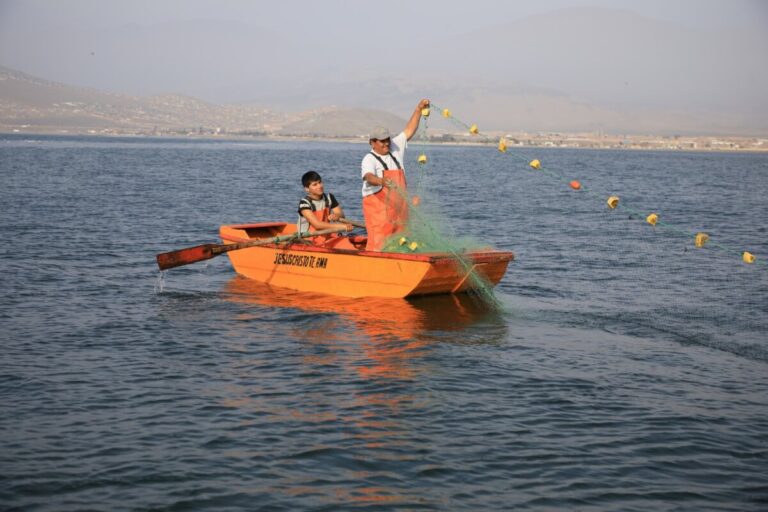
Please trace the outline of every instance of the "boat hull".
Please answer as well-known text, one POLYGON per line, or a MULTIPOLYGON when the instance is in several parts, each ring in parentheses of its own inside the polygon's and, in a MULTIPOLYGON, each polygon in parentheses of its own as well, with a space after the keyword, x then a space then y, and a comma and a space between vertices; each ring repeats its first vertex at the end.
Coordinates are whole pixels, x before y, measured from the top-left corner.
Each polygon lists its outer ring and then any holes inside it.
MULTIPOLYGON (((458 258, 446 253, 407 254, 364 251, 365 238, 341 236, 332 238, 319 245, 305 240, 301 240, 286 244, 266 244, 233 251, 227 253, 236 272, 251 279, 290 289, 349 297, 385 297, 398 298, 419 295, 458 293, 482 286, 495 286, 501 279, 514 256, 511 252, 490 250, 467 253, 458 258)), ((222 225, 219 233, 224 244, 271 238, 295 232, 295 225, 284 223, 222 225)))

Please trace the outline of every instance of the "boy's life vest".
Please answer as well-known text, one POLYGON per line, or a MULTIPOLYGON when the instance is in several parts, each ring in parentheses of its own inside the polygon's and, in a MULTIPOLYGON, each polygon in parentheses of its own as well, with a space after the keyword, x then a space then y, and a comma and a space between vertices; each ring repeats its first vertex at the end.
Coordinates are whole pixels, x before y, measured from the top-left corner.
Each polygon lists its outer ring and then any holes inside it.
POLYGON ((404 170, 393 154, 389 155, 398 167, 394 169, 387 169, 387 164, 374 152, 370 152, 381 163, 384 169, 382 178, 393 183, 390 188, 383 187, 378 192, 364 197, 362 203, 368 238, 366 250, 373 251, 379 251, 383 248, 387 238, 403 230, 408 220, 408 210, 406 196, 407 185, 404 170))
MULTIPOLYGON (((329 222, 329 216, 332 209, 339 205, 335 197, 329 193, 324 193, 321 200, 314 200, 308 196, 306 196, 300 200, 298 209, 299 213, 299 220, 297 224, 297 230, 300 232, 311 232, 316 231, 301 213, 304 211, 310 211, 316 219, 322 222, 329 222), (322 202, 324 206, 320 207, 316 203, 322 202)), ((313 237, 314 242, 319 244, 331 238, 334 234, 313 237)))

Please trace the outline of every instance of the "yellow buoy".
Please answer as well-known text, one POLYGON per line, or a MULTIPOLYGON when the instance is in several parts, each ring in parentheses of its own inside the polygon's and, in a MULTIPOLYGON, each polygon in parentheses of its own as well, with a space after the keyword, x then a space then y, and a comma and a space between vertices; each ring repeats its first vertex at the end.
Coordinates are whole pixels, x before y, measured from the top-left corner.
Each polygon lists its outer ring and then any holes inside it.
POLYGON ((505 138, 501 138, 498 145, 498 150, 501 152, 506 152, 507 148, 506 141, 503 139, 505 138))
POLYGON ((409 248, 411 251, 415 251, 419 246, 419 245, 416 241, 410 243, 409 248))
POLYGON ((746 251, 744 252, 743 253, 742 258, 745 263, 752 264, 754 263, 756 259, 754 255, 746 251))
POLYGON ((709 240, 709 236, 706 233, 700 232, 695 234, 695 247, 699 248, 704 247, 705 243, 709 240))
POLYGON ((619 202, 619 197, 617 196, 610 196, 607 201, 608 206, 612 209, 614 209, 618 206, 619 202))
POLYGON ((443 109, 442 114, 442 116, 446 118, 450 118, 451 117, 451 113, 449 109, 443 109))
POLYGON ((428 108, 423 108, 421 111, 421 115, 424 117, 428 117, 430 113, 430 109, 427 107, 428 108))
POLYGON ((479 131, 479 130, 476 124, 474 124, 470 127, 469 132, 469 133, 473 135, 477 135, 479 131))
POLYGON ((646 219, 646 221, 650 224, 654 226, 657 224, 659 218, 657 214, 653 213, 649 215, 648 215, 646 219))
POLYGON ((530 167, 531 167, 535 169, 539 169, 541 168, 541 164, 539 160, 535 159, 529 163, 530 167))
POLYGON ((425 164, 427 161, 427 157, 425 154, 421 154, 418 158, 418 160, 417 160, 419 164, 425 164))
POLYGON ((569 184, 572 189, 577 190, 581 189, 581 185, 579 181, 575 180, 571 180, 569 184))
POLYGON ((408 242, 406 238, 407 237, 401 237, 399 240, 399 245, 404 245, 408 242))

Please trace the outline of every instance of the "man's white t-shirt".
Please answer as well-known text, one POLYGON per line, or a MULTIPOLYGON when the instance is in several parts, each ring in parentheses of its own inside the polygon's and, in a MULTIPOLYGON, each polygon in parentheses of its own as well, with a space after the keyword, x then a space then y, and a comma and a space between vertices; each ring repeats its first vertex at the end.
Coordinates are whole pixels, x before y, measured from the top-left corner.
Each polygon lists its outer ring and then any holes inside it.
MULTIPOLYGON (((387 169, 396 169, 404 166, 404 153, 407 146, 407 138, 403 131, 395 137, 391 138, 390 153, 386 155, 376 155, 388 165, 384 168, 377 158, 370 152, 363 158, 361 166, 361 176, 364 177, 367 173, 372 173, 379 178, 383 178, 383 171, 387 169), (391 156, 392 154, 399 164, 399 167, 391 156)), ((363 179, 362 196, 365 197, 380 191, 382 187, 371 185, 363 179)))

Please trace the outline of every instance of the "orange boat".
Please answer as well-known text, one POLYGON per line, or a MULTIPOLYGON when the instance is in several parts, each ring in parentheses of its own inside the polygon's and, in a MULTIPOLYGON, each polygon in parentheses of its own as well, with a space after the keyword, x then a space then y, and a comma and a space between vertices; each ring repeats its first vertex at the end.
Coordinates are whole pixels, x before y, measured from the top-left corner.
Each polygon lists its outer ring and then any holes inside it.
MULTIPOLYGON (((318 240, 297 239, 284 244, 270 243, 227 252, 235 271, 239 274, 258 281, 290 289, 349 297, 380 297, 401 298, 411 296, 462 292, 489 284, 495 286, 501 279, 514 255, 507 251, 487 250, 466 252, 457 257, 449 253, 415 253, 409 254, 365 251, 366 236, 334 236, 318 240)), ((224 244, 239 243, 290 235, 297 231, 294 223, 260 223, 256 224, 226 225, 220 227, 220 236, 224 244)))

